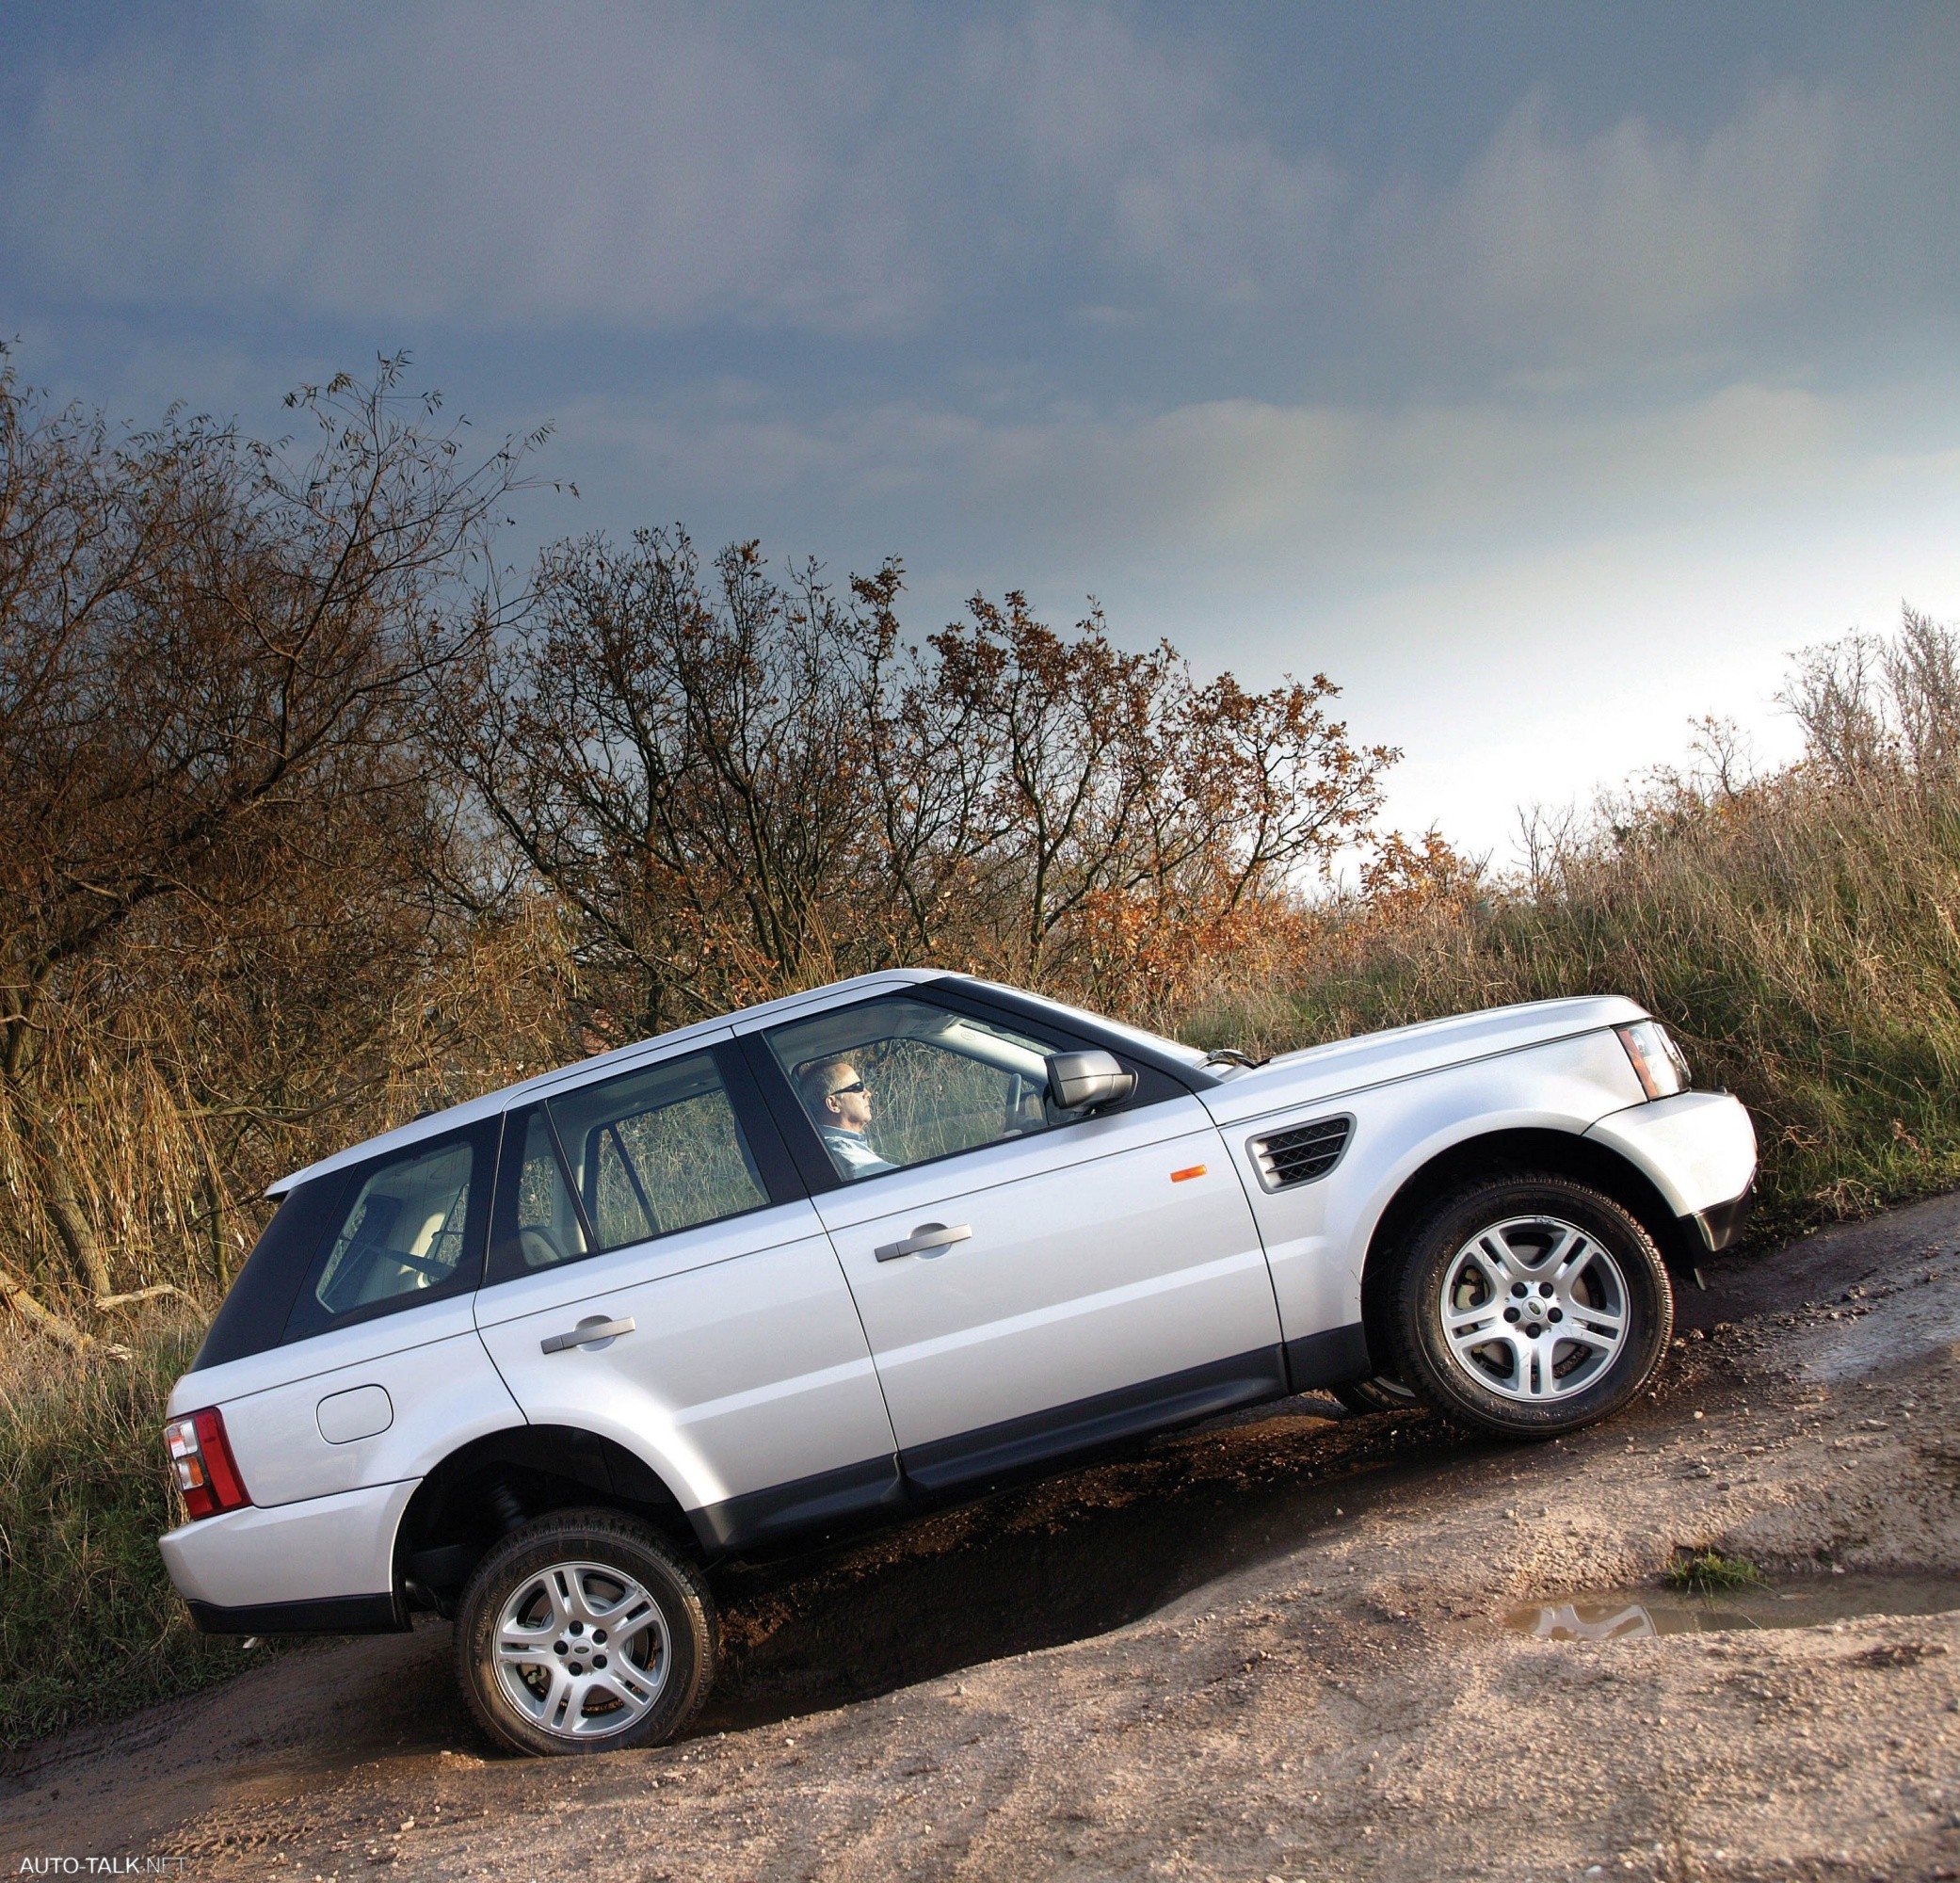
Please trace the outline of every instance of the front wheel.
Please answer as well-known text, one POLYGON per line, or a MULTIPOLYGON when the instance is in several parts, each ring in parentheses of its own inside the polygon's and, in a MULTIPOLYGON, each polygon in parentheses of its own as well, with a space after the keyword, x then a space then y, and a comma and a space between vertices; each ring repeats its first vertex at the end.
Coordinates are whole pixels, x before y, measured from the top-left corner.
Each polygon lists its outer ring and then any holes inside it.
POLYGON ((1419 1224, 1407 1242, 1394 1296, 1391 1330, 1398 1373, 1426 1402, 1461 1424, 1511 1439, 1550 1438, 1601 1420, 1623 1407, 1650 1380, 1664 1355, 1672 1330, 1672 1295, 1663 1258, 1644 1227, 1617 1202, 1574 1180, 1549 1174, 1491 1179, 1445 1198, 1419 1224))
POLYGON ((474 1574, 459 1605, 456 1628, 458 1679, 473 1712, 491 1736, 515 1751, 534 1754, 577 1753, 660 1744, 680 1730, 699 1705, 713 1678, 717 1629, 711 1599, 698 1572, 644 1523, 611 1510, 583 1510, 547 1516, 511 1534, 490 1551, 474 1574))

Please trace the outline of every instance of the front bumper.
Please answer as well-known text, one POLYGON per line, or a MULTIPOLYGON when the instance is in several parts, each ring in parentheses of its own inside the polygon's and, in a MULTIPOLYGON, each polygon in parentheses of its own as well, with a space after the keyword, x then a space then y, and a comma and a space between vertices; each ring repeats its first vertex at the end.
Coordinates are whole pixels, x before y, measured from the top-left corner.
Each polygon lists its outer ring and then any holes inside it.
POLYGON ((1725 1203, 1695 1213, 1692 1219, 1710 1253, 1720 1252, 1740 1239, 1755 1202, 1756 1192, 1753 1183, 1741 1195, 1725 1203))
POLYGON ((1746 1109, 1727 1093, 1689 1091, 1617 1111, 1594 1123, 1585 1136, 1618 1152, 1647 1175, 1676 1217, 1694 1224, 1700 1242, 1710 1252, 1728 1246, 1739 1236, 1752 1201, 1758 1161, 1756 1135, 1746 1109))

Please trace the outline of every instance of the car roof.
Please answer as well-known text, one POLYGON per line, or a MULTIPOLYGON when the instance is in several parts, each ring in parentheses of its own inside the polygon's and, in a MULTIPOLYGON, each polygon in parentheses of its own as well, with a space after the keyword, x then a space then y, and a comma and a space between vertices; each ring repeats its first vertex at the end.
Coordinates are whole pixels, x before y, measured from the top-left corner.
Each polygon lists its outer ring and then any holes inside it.
POLYGON ((277 1198, 299 1184, 380 1154, 403 1149, 497 1115, 528 1099, 613 1070, 623 1070, 695 1040, 713 1040, 736 1023, 793 1013, 843 992, 914 985, 947 978, 949 971, 935 969, 892 969, 840 981, 705 1020, 549 1070, 414 1120, 354 1145, 282 1177, 269 1185, 266 1194, 277 1198))

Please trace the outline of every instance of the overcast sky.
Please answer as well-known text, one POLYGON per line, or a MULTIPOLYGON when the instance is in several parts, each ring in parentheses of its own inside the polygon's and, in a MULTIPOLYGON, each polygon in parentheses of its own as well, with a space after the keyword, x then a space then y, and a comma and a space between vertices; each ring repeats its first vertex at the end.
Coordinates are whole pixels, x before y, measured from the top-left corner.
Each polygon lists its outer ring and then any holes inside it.
POLYGON ((1323 668, 1343 685, 1355 732, 1406 748, 1391 803, 1398 822, 1501 848, 1518 802, 1566 802, 1684 751, 1692 715, 1732 714, 1775 756, 1790 739, 1771 702, 1788 650, 1896 619, 1900 601, 1960 616, 1960 5, 1252 5, 832 8, 441 4, 162 8, 15 3, 0 13, 0 325, 25 379, 144 420, 177 397, 269 431, 289 385, 399 347, 489 435, 555 422, 543 467, 583 492, 528 503, 528 537, 681 521, 706 545, 738 536, 847 571, 901 555, 922 634, 973 590, 1020 587, 1057 622, 1099 598, 1119 640, 1171 639, 1198 664, 1261 684, 1323 668))

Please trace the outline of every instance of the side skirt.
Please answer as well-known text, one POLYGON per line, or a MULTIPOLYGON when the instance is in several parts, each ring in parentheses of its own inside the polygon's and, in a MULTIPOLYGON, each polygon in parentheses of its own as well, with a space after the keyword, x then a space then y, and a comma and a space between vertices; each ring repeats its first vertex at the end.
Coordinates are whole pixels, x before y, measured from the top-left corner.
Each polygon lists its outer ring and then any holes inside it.
POLYGON ((1240 1407, 1287 1395, 1289 1389, 1282 1349, 1275 1345, 902 1451, 906 1480, 922 1490, 935 1491, 961 1482, 1017 1472, 1040 1461, 1151 1431, 1194 1423, 1240 1407))
POLYGON ((749 1549, 887 1507, 895 1514, 904 1503, 904 1489, 895 1457, 887 1456, 747 1493, 686 1513, 702 1545, 712 1555, 749 1549))
POLYGON ((747 1493, 686 1513, 705 1551, 716 1556, 753 1550, 855 1520, 901 1514, 908 1505, 973 1481, 1020 1474, 1047 1463, 1150 1432, 1194 1424, 1224 1412, 1322 1386, 1369 1377, 1373 1371, 1361 1325, 1356 1323, 1084 1399, 806 1478, 747 1493))

